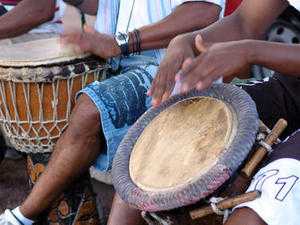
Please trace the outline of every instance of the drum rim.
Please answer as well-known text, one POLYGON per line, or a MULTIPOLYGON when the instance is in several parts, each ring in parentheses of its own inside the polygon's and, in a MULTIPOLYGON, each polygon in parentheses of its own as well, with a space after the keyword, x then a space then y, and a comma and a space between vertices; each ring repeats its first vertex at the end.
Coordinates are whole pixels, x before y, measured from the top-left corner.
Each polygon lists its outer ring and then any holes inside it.
POLYGON ((63 56, 59 58, 56 58, 45 60, 28 61, 24 60, 0 60, 0 66, 3 67, 14 67, 16 68, 21 67, 19 68, 26 67, 31 67, 46 66, 50 66, 54 64, 70 62, 76 59, 82 59, 87 57, 91 55, 89 54, 84 54, 80 55, 68 56, 63 56))
MULTIPOLYGON (((75 53, 74 50, 73 50, 60 55, 59 54, 55 57, 51 58, 45 58, 41 60, 35 59, 31 59, 25 58, 19 59, 5 58, 7 59, 0 58, 0 66, 3 67, 33 67, 49 65, 67 62, 77 59, 80 59, 85 58, 91 55, 90 53, 75 53)), ((59 43, 59 37, 57 36, 58 37, 53 37, 49 38, 41 39, 25 42, 21 42, 14 45, 4 47, 7 49, 13 49, 19 47, 20 51, 22 48, 22 46, 27 45, 30 43, 37 43, 34 45, 36 45, 35 49, 39 49, 39 45, 43 45, 44 44, 48 41, 48 42, 59 43)))
POLYGON ((224 184, 238 168, 246 158, 252 147, 255 141, 259 125, 259 121, 255 103, 247 93, 238 87, 228 84, 214 84, 209 90, 201 92, 194 90, 186 94, 174 96, 157 108, 152 108, 139 118, 137 122, 131 127, 121 143, 119 147, 113 162, 112 175, 114 185, 117 192, 124 201, 140 209, 147 211, 157 211, 168 210, 192 204, 206 197, 211 194, 224 184), (135 143, 145 128, 158 114, 169 106, 183 99, 200 96, 213 97, 223 101, 231 106, 237 115, 237 133, 233 140, 231 145, 228 150, 220 155, 215 168, 205 174, 198 180, 185 185, 174 192, 152 192, 141 190, 138 186, 134 184, 130 177, 129 170, 129 161, 131 152, 135 143))

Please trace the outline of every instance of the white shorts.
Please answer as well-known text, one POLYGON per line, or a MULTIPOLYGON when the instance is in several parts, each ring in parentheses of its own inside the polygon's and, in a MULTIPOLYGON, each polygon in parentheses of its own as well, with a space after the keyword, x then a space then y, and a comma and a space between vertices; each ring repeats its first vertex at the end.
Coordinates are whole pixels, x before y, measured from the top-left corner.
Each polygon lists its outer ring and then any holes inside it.
POLYGON ((255 175, 247 192, 257 190, 261 191, 261 197, 253 201, 239 205, 237 208, 247 207, 253 210, 269 225, 300 225, 300 161, 288 158, 283 158, 272 162, 263 168, 255 175))

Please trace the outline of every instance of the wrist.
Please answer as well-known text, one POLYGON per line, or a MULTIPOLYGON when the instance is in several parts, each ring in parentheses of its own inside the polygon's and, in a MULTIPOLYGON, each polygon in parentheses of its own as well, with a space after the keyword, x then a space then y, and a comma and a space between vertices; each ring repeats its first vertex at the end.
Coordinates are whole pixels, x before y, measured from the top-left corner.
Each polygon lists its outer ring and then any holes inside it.
POLYGON ((113 39, 112 50, 113 57, 115 57, 121 55, 122 51, 121 53, 121 48, 120 47, 115 39, 113 39))
POLYGON ((129 36, 128 43, 129 53, 133 53, 140 54, 142 50, 141 43, 142 39, 141 41, 141 34, 139 30, 137 29, 133 30, 133 31, 128 33, 128 38, 129 36))
POLYGON ((115 52, 116 51, 118 50, 119 47, 120 51, 120 55, 121 54, 125 56, 128 56, 130 52, 129 51, 129 35, 125 33, 120 32, 116 34, 114 38, 114 43, 116 43, 118 47, 118 48, 114 48, 115 52))
POLYGON ((249 65, 256 64, 257 64, 258 56, 259 56, 258 51, 259 50, 257 45, 257 41, 253 40, 244 40, 240 42, 242 42, 242 46, 244 53, 245 51, 246 59, 249 65))
POLYGON ((170 43, 170 45, 174 45, 173 44, 177 45, 185 47, 184 48, 188 47, 191 48, 194 53, 194 55, 199 55, 200 53, 197 49, 195 45, 195 39, 197 35, 198 34, 194 32, 192 33, 188 33, 179 35, 174 38, 170 43))

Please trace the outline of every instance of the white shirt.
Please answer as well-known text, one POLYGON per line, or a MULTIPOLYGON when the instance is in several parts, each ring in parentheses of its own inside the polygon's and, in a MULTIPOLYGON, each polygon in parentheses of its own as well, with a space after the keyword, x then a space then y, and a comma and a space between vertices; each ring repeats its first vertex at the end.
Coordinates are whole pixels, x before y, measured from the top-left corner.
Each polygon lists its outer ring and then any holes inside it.
POLYGON ((291 5, 300 11, 300 0, 288 0, 290 4, 291 5))
MULTIPOLYGON (((127 33, 129 31, 140 28, 140 27, 154 23, 162 19, 167 16, 178 6, 183 3, 191 1, 208 2, 219 5, 223 10, 225 7, 225 0, 100 0, 99 3, 97 17, 95 25, 95 29, 100 32, 111 34, 115 34, 118 32, 123 32, 127 33)), ((164 51, 154 50, 156 51, 149 51, 152 53, 152 57, 154 52, 156 57, 159 61, 163 58, 164 51)))

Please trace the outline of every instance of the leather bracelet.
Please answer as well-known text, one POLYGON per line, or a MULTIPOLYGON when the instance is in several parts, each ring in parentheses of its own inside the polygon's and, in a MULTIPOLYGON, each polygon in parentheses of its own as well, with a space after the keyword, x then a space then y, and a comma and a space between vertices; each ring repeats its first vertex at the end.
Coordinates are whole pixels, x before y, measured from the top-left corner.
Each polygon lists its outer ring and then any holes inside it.
POLYGON ((136 36, 134 32, 129 32, 129 38, 130 36, 129 43, 130 41, 129 46, 131 47, 132 53, 136 53, 137 51, 137 46, 136 48, 137 44, 137 41, 136 36))
POLYGON ((141 52, 141 42, 140 31, 137 29, 136 29, 132 32, 134 32, 136 39, 136 51, 139 55, 141 52))

